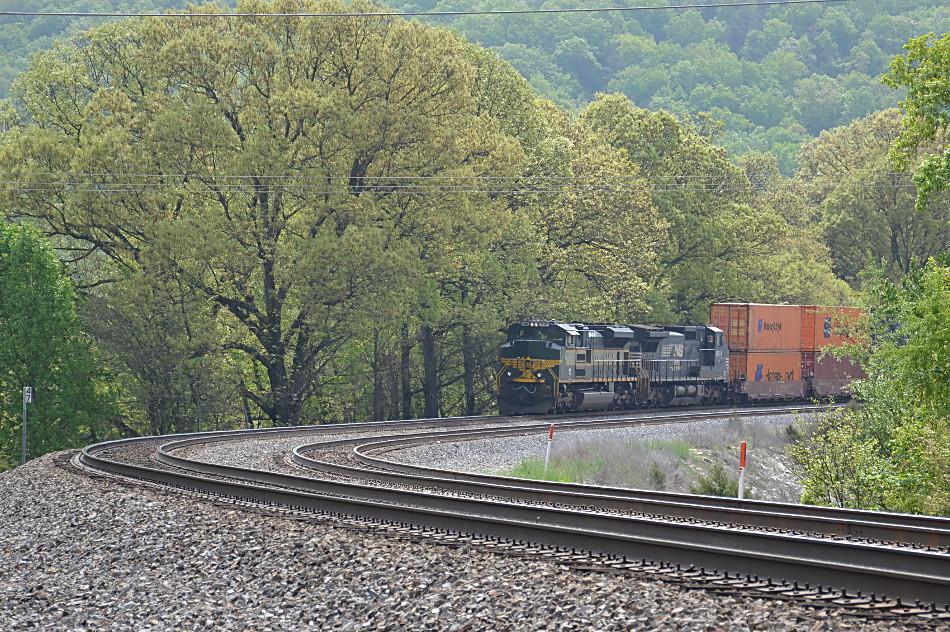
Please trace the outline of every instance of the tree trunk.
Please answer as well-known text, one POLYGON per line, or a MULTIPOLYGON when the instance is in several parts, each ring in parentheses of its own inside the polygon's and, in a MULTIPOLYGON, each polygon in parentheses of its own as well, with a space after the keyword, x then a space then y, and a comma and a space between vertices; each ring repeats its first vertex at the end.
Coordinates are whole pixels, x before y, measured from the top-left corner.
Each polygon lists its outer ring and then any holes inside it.
POLYGON ((463 351, 464 409, 465 414, 471 416, 476 414, 475 379, 476 364, 475 355, 474 342, 472 334, 472 328, 470 324, 462 325, 463 351))
POLYGON ((373 382, 372 412, 373 420, 382 420, 384 417, 384 410, 386 398, 384 391, 383 370, 383 356, 380 350, 379 335, 379 331, 375 330, 373 340, 373 360, 372 364, 373 382))
POLYGON ((439 385, 435 334, 430 326, 425 325, 421 328, 423 352, 423 391, 425 408, 424 417, 429 418, 438 418, 440 414, 440 393, 439 385))
POLYGON ((401 360, 400 368, 402 392, 402 419, 410 419, 414 418, 412 406, 411 369, 411 354, 412 344, 410 338, 410 329, 408 324, 405 324, 402 329, 401 360))

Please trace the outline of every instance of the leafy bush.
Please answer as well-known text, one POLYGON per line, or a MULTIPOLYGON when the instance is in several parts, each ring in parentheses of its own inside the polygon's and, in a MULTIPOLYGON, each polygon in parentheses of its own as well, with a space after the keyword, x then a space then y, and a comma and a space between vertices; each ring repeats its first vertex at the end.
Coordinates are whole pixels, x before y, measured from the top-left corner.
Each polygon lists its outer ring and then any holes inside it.
POLYGON ((796 443, 801 440, 803 434, 801 430, 795 425, 790 424, 784 429, 784 434, 786 438, 789 443, 796 443))
MULTIPOLYGON (((721 463, 715 463, 710 469, 708 474, 702 475, 698 478, 696 484, 690 486, 691 493, 703 495, 729 497, 738 497, 738 480, 734 480, 726 471, 724 467, 721 463)), ((744 490, 744 498, 752 498, 752 493, 750 487, 744 490)))
POLYGON ((657 463, 654 461, 651 466, 650 473, 650 480, 656 490, 663 490, 666 486, 666 475, 657 463))

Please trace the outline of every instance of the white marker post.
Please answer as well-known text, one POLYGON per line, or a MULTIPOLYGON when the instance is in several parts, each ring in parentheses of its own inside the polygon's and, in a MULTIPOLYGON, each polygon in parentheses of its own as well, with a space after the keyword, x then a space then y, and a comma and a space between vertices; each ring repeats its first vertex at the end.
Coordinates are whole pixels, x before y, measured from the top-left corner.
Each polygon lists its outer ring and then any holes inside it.
POLYGON ((747 442, 741 441, 740 460, 738 490, 738 498, 741 500, 744 496, 744 480, 746 465, 747 442))
POLYGON ((554 424, 551 424, 550 427, 549 436, 547 445, 545 461, 544 468, 544 472, 547 473, 549 462, 554 431, 554 424))
POLYGON ((21 464, 26 464, 27 448, 27 405, 33 402, 33 388, 28 386, 23 388, 23 406, 22 429, 21 456, 21 464))

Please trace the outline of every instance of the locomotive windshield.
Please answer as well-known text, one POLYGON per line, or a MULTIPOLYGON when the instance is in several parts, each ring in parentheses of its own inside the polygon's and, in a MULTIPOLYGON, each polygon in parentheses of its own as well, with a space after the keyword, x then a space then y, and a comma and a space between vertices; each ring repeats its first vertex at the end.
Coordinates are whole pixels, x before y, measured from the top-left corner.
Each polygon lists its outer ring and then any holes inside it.
POLYGON ((507 331, 507 338, 509 342, 516 341, 531 341, 552 342, 563 346, 569 343, 574 343, 579 336, 576 330, 572 326, 555 321, 524 321, 510 325, 507 331))
POLYGON ((563 342, 565 338, 565 332, 559 328, 548 328, 524 326, 516 326, 509 329, 508 340, 524 340, 553 341, 563 342))

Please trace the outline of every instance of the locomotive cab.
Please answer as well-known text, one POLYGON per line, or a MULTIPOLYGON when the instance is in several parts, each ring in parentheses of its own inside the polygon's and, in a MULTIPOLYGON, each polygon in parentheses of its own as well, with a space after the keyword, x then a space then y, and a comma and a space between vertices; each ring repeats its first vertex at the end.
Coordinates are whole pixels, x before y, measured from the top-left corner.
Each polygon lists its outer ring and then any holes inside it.
POLYGON ((598 410, 616 407, 632 407, 645 401, 640 390, 640 354, 635 351, 635 332, 630 326, 572 323, 530 320, 514 324, 507 329, 507 341, 502 347, 500 355, 501 367, 496 379, 500 414, 561 412, 571 410, 598 410))
POLYGON ((560 378, 560 371, 566 349, 581 344, 581 335, 573 325, 556 321, 526 320, 511 325, 507 331, 507 341, 503 344, 500 355, 501 367, 496 379, 500 414, 537 413, 543 414, 556 409, 560 378))

